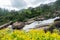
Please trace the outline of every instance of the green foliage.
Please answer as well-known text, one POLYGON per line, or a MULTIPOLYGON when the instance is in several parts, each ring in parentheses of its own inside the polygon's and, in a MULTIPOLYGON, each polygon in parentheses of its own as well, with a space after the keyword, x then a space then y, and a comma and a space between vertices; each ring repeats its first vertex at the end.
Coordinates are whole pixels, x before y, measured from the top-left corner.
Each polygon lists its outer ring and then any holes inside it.
POLYGON ((41 4, 43 5, 35 8, 31 8, 31 7, 27 9, 23 9, 18 11, 12 10, 13 11, 9 11, 5 9, 0 8, 0 25, 10 21, 15 21, 13 22, 18 21, 27 21, 27 19, 28 19, 39 16, 42 17, 47 18, 45 19, 56 17, 56 16, 60 16, 60 14, 57 15, 56 12, 55 14, 56 10, 59 10, 60 12, 59 8, 60 10, 60 0, 57 0, 57 1, 52 4, 54 5, 44 4, 45 5, 41 4))

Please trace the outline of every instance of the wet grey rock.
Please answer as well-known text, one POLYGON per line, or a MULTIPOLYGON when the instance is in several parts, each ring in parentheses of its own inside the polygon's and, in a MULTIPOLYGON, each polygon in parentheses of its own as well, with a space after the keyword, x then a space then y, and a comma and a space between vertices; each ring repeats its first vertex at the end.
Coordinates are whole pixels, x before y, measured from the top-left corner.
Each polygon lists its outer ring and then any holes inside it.
POLYGON ((16 22, 12 24, 12 28, 15 29, 22 29, 25 25, 25 23, 23 22, 16 22))

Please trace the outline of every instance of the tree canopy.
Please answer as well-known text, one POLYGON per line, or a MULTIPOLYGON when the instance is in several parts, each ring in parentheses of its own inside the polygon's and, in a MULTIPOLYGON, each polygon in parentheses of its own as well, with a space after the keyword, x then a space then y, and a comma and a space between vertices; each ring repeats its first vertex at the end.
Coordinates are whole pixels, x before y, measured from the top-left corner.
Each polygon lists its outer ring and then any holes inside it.
POLYGON ((52 18, 58 16, 60 16, 60 12, 56 12, 56 11, 60 11, 60 0, 56 0, 58 1, 52 3, 52 5, 48 5, 51 3, 47 4, 42 4, 39 6, 35 8, 31 8, 31 7, 27 9, 23 9, 18 11, 13 10, 11 11, 6 10, 8 9, 4 9, 0 8, 0 25, 10 21, 16 22, 14 21, 20 21, 24 22, 28 20, 26 19, 28 19, 39 16, 42 17, 47 18, 45 19, 52 18))

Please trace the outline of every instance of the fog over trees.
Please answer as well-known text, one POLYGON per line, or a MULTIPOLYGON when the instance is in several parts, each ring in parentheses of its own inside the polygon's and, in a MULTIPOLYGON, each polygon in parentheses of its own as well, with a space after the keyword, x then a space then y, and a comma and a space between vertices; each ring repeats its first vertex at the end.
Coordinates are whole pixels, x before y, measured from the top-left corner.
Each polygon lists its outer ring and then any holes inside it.
POLYGON ((0 8, 0 25, 1 25, 10 21, 17 22, 15 21, 19 21, 24 22, 28 20, 26 19, 28 19, 39 16, 47 19, 52 18, 58 16, 60 16, 60 0, 56 0, 58 1, 52 3, 46 4, 42 4, 39 6, 35 8, 31 8, 31 7, 27 9, 23 9, 18 11, 13 10, 9 11, 10 10, 0 8))

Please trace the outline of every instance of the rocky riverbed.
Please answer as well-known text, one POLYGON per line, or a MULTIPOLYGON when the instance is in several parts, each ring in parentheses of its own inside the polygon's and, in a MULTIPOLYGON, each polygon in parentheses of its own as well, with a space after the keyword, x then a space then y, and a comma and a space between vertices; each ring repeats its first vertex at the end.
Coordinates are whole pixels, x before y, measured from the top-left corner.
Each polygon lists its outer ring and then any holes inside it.
POLYGON ((21 29, 27 31, 29 31, 31 29, 39 29, 43 28, 44 29, 48 29, 50 25, 52 25, 56 19, 60 19, 60 17, 56 17, 51 19, 40 21, 36 21, 24 22, 16 22, 14 23, 10 22, 1 26, 0 25, 0 29, 2 29, 6 27, 7 29, 7 27, 12 29, 16 29, 21 30, 21 29), (31 23, 30 24, 30 22, 31 22, 31 23), (27 23, 27 24, 26 25, 26 23, 27 23))

